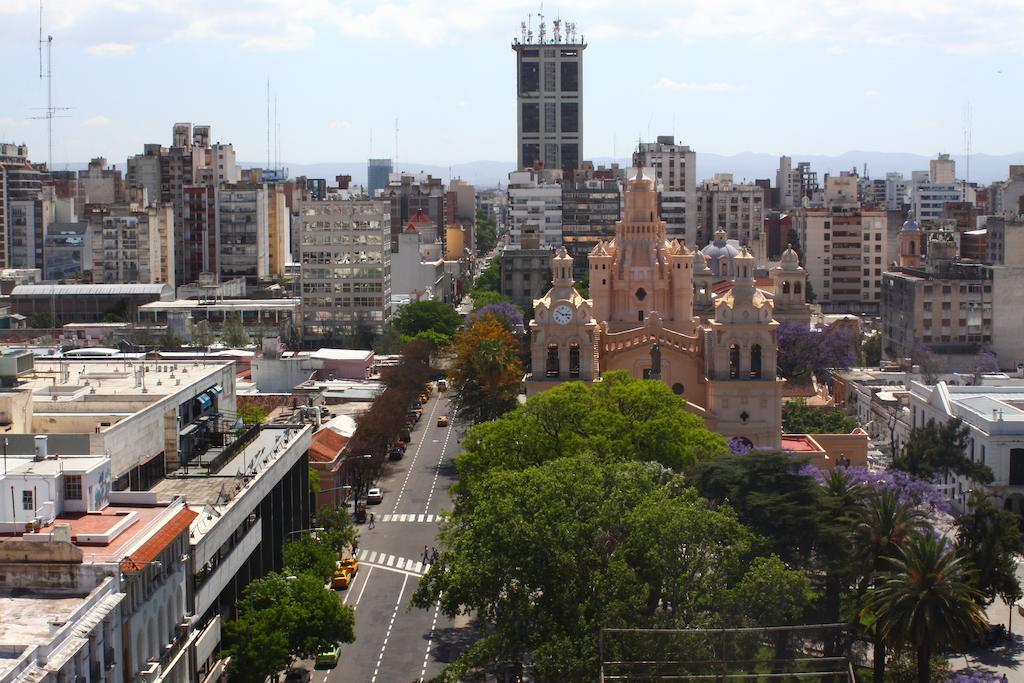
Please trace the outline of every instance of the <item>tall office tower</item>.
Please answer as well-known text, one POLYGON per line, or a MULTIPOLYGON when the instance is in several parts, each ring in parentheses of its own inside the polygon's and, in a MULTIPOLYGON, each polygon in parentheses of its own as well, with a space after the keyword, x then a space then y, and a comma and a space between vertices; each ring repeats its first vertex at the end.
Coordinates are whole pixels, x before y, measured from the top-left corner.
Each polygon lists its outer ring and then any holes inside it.
MULTIPOLYGON (((11 267, 17 260, 15 254, 25 246, 24 235, 36 235, 38 230, 41 238, 43 229, 41 224, 36 228, 36 222, 42 220, 41 193, 42 188, 41 173, 29 162, 27 146, 3 143, 0 147, 0 267, 11 267)), ((32 248, 33 259, 36 251, 32 248)))
POLYGON ((659 192, 661 218, 665 221, 668 239, 679 239, 692 246, 698 242, 697 210, 696 155, 688 146, 676 144, 673 136, 658 136, 655 143, 640 143, 638 149, 634 154, 634 165, 653 169, 659 192))
POLYGON ((582 58, 586 45, 582 36, 577 37, 574 23, 555 20, 552 24, 552 34, 548 35, 542 14, 536 34, 523 23, 521 37, 513 41, 512 47, 517 57, 517 169, 532 168, 538 160, 548 169, 574 170, 579 167, 582 156, 583 131, 582 120, 582 58))
POLYGON ((373 198, 379 190, 384 189, 388 184, 393 168, 392 160, 388 158, 370 158, 367 163, 367 193, 369 197, 373 198))

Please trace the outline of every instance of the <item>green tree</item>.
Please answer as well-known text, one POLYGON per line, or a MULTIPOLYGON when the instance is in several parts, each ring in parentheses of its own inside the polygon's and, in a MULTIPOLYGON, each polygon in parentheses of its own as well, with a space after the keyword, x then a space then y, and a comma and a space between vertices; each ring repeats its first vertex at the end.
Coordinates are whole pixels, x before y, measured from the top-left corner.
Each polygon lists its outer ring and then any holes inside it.
POLYGON ((334 508, 327 506, 322 506, 316 515, 317 523, 324 530, 319 532, 319 536, 325 544, 329 545, 337 554, 352 546, 358 535, 346 508, 334 508))
POLYGON ((515 406, 523 376, 523 371, 519 357, 519 343, 494 315, 488 314, 457 334, 453 343, 455 355, 449 374, 449 379, 459 414, 475 421, 493 420, 515 406))
POLYGON ((425 330, 419 332, 412 336, 402 335, 401 342, 406 343, 413 341, 423 341, 429 344, 434 351, 442 350, 449 346, 451 337, 434 330, 425 330))
POLYGON ((473 306, 475 310, 498 303, 512 303, 512 298, 502 294, 494 290, 473 290, 471 294, 473 301, 473 306))
POLYGON ((462 323, 462 317, 450 306, 440 301, 431 300, 413 301, 400 307, 392 319, 392 324, 399 333, 408 337, 414 337, 420 333, 429 331, 448 338, 452 336, 462 323))
POLYGON ((478 256, 483 256, 490 252, 495 246, 497 242, 497 232, 496 223, 493 217, 489 216, 486 211, 479 209, 476 211, 475 232, 475 244, 478 256))
MULTIPOLYGON (((853 536, 856 555, 861 569, 857 597, 862 599, 870 588, 878 583, 880 573, 892 559, 896 557, 905 543, 913 536, 927 531, 927 523, 922 513, 910 505, 901 502, 894 490, 881 490, 869 494, 860 509, 859 519, 853 536)), ((873 667, 875 683, 883 683, 886 657, 886 641, 877 621, 877 615, 868 610, 863 610, 860 623, 871 632, 873 643, 873 667)))
POLYGON ((315 502, 321 491, 321 483, 319 471, 314 468, 311 465, 308 469, 309 490, 311 501, 315 502))
POLYGON ((601 628, 627 626, 683 626, 714 621, 718 604, 744 572, 754 539, 727 506, 711 511, 702 499, 655 463, 603 462, 595 455, 563 457, 520 470, 497 469, 483 475, 474 487, 473 502, 461 501, 441 529, 442 556, 424 576, 412 604, 427 609, 440 601, 441 611, 450 616, 471 613, 482 623, 482 637, 462 654, 450 674, 459 676, 476 667, 492 670, 495 663, 509 662, 517 675, 527 652, 533 655, 538 680, 592 681, 597 673, 597 641, 601 628))
POLYGON ((237 619, 225 623, 225 633, 229 643, 225 653, 230 656, 229 674, 233 680, 248 683, 261 683, 269 676, 287 667, 293 657, 308 658, 330 644, 355 641, 353 610, 342 603, 332 591, 324 588, 322 579, 312 574, 302 572, 296 576, 271 573, 250 583, 236 604, 237 619))
POLYGON ((249 345, 251 341, 243 326, 240 314, 236 313, 228 313, 225 319, 222 332, 221 340, 226 346, 234 348, 241 348, 249 345))
POLYGON ((532 397, 525 403, 495 421, 475 425, 463 440, 463 452, 458 459, 459 480, 456 492, 468 493, 480 476, 499 469, 518 470, 559 458, 594 452, 607 460, 648 460, 681 472, 703 460, 729 452, 724 438, 708 429, 700 418, 683 409, 683 401, 662 382, 636 379, 621 371, 605 373, 600 383, 590 385, 577 382, 561 384, 532 397))
POLYGON ((970 428, 958 418, 952 418, 941 424, 930 418, 924 426, 913 428, 899 457, 894 460, 893 467, 905 471, 918 477, 928 479, 938 476, 954 473, 984 484, 992 483, 994 477, 990 468, 986 465, 969 458, 966 453, 970 440, 970 428))
POLYGON ((881 363, 882 353, 882 336, 880 332, 875 332, 865 337, 862 346, 862 352, 864 365, 873 367, 877 367, 881 363))
POLYGON ((471 294, 474 298, 478 295, 478 291, 487 291, 500 292, 501 272, 500 257, 496 257, 491 259, 488 266, 481 271, 475 281, 471 294))
POLYGON ((54 327, 54 320, 49 314, 37 312, 29 316, 28 323, 28 327, 35 329, 50 329, 54 327))
POLYGON ((183 345, 183 339, 168 329, 160 336, 159 345, 163 348, 167 349, 178 348, 183 345))
POLYGON ((913 535, 901 548, 900 556, 890 560, 891 570, 881 575, 879 585, 867 596, 867 606, 876 616, 878 629, 890 647, 909 647, 915 651, 918 683, 930 683, 930 663, 932 655, 947 647, 963 647, 983 632, 988 625, 980 604, 981 596, 970 584, 962 559, 946 548, 946 540, 927 534, 913 535))
POLYGON ((858 423, 855 418, 845 415, 842 411, 836 408, 824 408, 809 406, 804 399, 794 399, 783 404, 782 413, 782 424, 784 432, 794 434, 848 434, 858 427, 858 423))
POLYGON ((324 581, 330 578, 336 566, 337 552, 330 544, 308 533, 303 533, 297 537, 286 541, 283 549, 284 565, 287 570, 297 573, 306 572, 311 573, 319 577, 324 581))
POLYGON ((1019 524, 1019 516, 1009 511, 999 508, 988 494, 982 491, 973 491, 969 497, 968 511, 956 518, 956 535, 958 551, 972 569, 974 585, 984 597, 985 604, 990 604, 999 596, 1008 606, 1013 604, 1022 597, 1022 590, 1016 574, 1016 556, 1024 554, 1024 541, 1019 524))
POLYGON ((210 329, 209 324, 205 319, 195 323, 189 322, 193 344, 203 347, 208 347, 213 343, 214 337, 210 329))
POLYGON ((248 425, 252 425, 263 424, 269 415, 269 412, 264 408, 255 404, 248 403, 240 407, 238 413, 242 420, 243 424, 248 425))

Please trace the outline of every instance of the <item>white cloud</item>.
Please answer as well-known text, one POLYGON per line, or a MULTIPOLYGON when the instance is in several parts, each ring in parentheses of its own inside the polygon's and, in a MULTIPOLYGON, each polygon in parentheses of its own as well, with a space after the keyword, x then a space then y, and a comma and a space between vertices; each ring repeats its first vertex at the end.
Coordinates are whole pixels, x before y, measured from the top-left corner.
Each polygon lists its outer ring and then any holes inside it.
POLYGON ((108 117, 103 115, 95 115, 82 121, 82 126, 95 127, 110 125, 111 121, 108 117))
POLYGON ((681 91, 702 92, 729 92, 737 89, 735 85, 723 82, 688 82, 676 81, 666 77, 662 77, 652 84, 651 89, 656 90, 681 91))
POLYGON ((847 54, 848 50, 846 47, 839 45, 832 45, 825 50, 825 54, 831 56, 839 56, 847 54))
POLYGON ((352 125, 350 122, 343 120, 334 120, 330 122, 329 127, 333 129, 348 129, 352 127, 352 125))
POLYGON ((87 46, 85 49, 86 52, 95 56, 106 57, 116 57, 134 54, 136 50, 137 46, 131 43, 122 43, 110 42, 108 43, 103 43, 87 46))
POLYGON ((864 90, 864 96, 867 97, 872 98, 880 96, 881 93, 877 90, 872 89, 864 90))
MULTIPOLYGON (((909 50, 922 48, 960 54, 1024 53, 1024 3, 1007 0, 979 0, 973 4, 950 0, 825 0, 817 3, 734 0, 649 0, 637 6, 606 0, 563 0, 559 7, 561 16, 575 20, 581 34, 595 40, 615 36, 639 39, 661 38, 695 42, 753 40, 770 45, 815 42, 831 55, 850 46, 887 45, 909 50), (846 47, 834 44, 840 34, 846 47)), ((518 34, 519 22, 533 11, 532 26, 537 31, 536 4, 517 0, 382 0, 370 3, 348 0, 190 0, 47 0, 45 10, 47 27, 67 39, 93 40, 106 29, 111 40, 124 41, 126 32, 134 42, 172 40, 218 40, 250 50, 269 51, 304 49, 316 38, 357 37, 418 46, 434 46, 469 37, 507 40, 518 34)), ((0 16, 20 15, 27 19, 39 10, 36 0, 5 0, 0 3, 0 16)), ((103 45, 128 45, 124 42, 99 43, 103 45)))

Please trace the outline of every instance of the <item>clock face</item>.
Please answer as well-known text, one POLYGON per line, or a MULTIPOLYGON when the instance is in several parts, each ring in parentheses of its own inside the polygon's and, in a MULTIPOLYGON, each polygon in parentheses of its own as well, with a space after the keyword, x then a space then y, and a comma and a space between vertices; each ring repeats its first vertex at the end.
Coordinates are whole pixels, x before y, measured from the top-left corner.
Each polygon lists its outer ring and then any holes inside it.
POLYGON ((572 321, 573 315, 573 311, 571 307, 565 304, 561 304, 553 310, 552 317, 555 323, 561 325, 565 325, 572 321))

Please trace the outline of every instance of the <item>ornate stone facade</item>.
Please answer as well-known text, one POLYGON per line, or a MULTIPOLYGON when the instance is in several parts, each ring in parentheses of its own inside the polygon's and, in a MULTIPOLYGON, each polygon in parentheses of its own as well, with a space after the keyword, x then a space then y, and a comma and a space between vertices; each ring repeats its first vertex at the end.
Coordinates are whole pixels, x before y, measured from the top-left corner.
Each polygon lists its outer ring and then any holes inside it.
MULTIPOLYGON (((666 237, 666 224, 658 217, 658 197, 652 181, 639 172, 625 187, 623 217, 612 240, 598 243, 590 254, 590 299, 584 299, 572 286, 572 259, 561 249, 553 258, 554 287, 534 303, 535 317, 531 324, 531 374, 527 382, 527 394, 538 393, 555 382, 576 380, 593 381, 609 370, 625 370, 635 377, 658 378, 686 400, 688 409, 704 418, 710 428, 728 437, 744 438, 757 447, 780 447, 782 381, 776 374, 777 326, 773 313, 773 294, 756 288, 754 280, 754 259, 746 249, 728 254, 727 263, 719 262, 733 279, 731 288, 713 299, 711 286, 719 279, 708 266, 706 256, 666 237), (714 314, 704 321, 694 315, 695 296, 711 308, 714 314)), ((784 260, 783 267, 792 293, 803 272, 784 260)))

